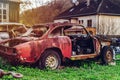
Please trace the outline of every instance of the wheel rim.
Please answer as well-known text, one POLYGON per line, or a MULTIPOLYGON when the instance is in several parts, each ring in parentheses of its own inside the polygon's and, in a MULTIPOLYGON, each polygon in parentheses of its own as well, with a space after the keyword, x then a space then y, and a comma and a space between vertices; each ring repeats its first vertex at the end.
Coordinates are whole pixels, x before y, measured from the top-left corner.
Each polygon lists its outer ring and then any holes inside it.
POLYGON ((107 51, 106 56, 107 61, 110 62, 112 61, 112 57, 111 53, 112 55, 111 51, 107 51))
POLYGON ((56 69, 58 65, 58 61, 57 57, 53 55, 49 55, 46 59, 45 64, 45 66, 52 69, 56 69))

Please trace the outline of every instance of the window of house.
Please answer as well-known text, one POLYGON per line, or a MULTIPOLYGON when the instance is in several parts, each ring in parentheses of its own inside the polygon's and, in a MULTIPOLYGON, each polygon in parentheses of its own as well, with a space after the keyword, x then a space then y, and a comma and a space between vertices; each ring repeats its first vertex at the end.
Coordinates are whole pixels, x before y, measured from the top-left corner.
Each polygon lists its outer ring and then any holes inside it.
POLYGON ((83 25, 82 24, 85 22, 83 20, 79 20, 79 24, 83 25))
POLYGON ((8 22, 9 9, 9 5, 6 3, 0 3, 0 22, 8 22))
POLYGON ((92 20, 87 20, 87 27, 92 27, 92 20))

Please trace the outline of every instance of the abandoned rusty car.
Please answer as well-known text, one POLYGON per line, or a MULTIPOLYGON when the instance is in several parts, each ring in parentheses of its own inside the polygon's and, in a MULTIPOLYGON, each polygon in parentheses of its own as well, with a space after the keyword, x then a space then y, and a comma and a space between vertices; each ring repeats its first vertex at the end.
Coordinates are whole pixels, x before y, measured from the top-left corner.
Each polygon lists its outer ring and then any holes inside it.
POLYGON ((23 64, 27 63, 32 64, 38 63, 38 67, 41 69, 48 67, 51 69, 57 69, 61 64, 61 63, 67 59, 74 60, 81 60, 91 58, 95 58, 99 56, 104 64, 108 64, 113 61, 113 50, 108 46, 110 45, 103 42, 102 43, 95 37, 90 34, 89 33, 85 28, 84 26, 76 24, 68 23, 51 23, 49 24, 45 24, 35 25, 34 24, 33 29, 28 30, 26 33, 19 37, 9 39, 1 41, 0 44, 0 56, 7 60, 11 63, 23 64), (101 44, 105 43, 104 44, 104 45, 101 44))

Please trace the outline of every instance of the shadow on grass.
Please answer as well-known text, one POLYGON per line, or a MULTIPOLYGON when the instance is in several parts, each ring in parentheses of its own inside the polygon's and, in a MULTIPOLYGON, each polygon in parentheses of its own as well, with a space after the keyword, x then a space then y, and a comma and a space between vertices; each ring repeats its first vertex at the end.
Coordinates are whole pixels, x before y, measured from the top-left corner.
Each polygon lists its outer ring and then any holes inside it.
POLYGON ((82 60, 72 61, 70 60, 64 63, 63 66, 66 67, 72 67, 81 68, 79 67, 86 68, 90 68, 96 65, 102 65, 100 63, 95 60, 91 59, 86 59, 88 60, 82 60))

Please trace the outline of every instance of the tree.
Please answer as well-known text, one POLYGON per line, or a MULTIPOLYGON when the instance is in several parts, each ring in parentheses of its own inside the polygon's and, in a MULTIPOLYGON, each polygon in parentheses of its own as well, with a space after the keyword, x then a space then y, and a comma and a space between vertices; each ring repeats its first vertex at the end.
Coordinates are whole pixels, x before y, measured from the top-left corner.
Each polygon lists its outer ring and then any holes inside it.
MULTIPOLYGON (((21 13, 21 22, 25 24, 30 25, 42 23, 53 22, 53 21, 55 17, 56 16, 72 6, 71 1, 72 0, 52 0, 52 1, 45 4, 39 7, 36 7, 28 10, 21 13)), ((26 6, 31 6, 31 4, 26 4, 26 6)), ((37 3, 36 5, 38 5, 37 3)), ((40 5, 40 2, 39 3, 40 5)))

